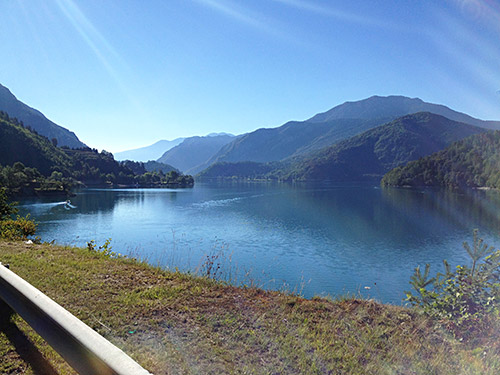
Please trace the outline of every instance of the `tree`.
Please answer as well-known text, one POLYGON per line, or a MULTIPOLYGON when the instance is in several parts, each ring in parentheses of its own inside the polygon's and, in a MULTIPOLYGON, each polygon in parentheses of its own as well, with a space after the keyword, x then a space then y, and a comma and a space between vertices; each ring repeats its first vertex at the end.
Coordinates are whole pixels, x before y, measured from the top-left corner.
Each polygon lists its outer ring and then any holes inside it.
POLYGON ((15 203, 10 203, 9 204, 7 195, 6 190, 5 188, 0 188, 0 221, 2 221, 10 218, 10 217, 18 212, 17 208, 15 207, 15 203))
POLYGON ((417 293, 406 292, 407 296, 406 300, 413 305, 422 307, 424 312, 445 322, 447 327, 463 338, 473 338, 476 331, 486 329, 491 319, 497 316, 500 306, 500 250, 495 250, 494 246, 488 246, 478 235, 477 230, 474 230, 472 247, 465 241, 463 245, 472 262, 472 267, 460 265, 452 272, 448 263, 443 260, 445 273, 439 273, 429 280, 429 265, 427 264, 423 275, 418 266, 409 282, 417 293))
POLYGON ((62 181, 63 177, 63 174, 61 172, 57 171, 53 171, 49 179, 57 181, 62 181))

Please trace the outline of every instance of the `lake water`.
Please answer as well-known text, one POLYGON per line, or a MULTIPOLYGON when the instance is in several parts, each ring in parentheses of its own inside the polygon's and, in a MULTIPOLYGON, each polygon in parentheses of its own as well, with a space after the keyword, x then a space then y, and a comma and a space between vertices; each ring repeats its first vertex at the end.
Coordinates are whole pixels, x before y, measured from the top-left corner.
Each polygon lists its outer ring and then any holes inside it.
POLYGON ((447 259, 454 266, 468 261, 462 243, 471 240, 473 228, 479 228, 481 237, 491 245, 500 246, 500 193, 493 191, 473 191, 463 194, 440 191, 396 189, 384 189, 371 185, 303 185, 235 183, 215 184, 197 183, 194 189, 178 189, 84 190, 70 200, 74 208, 65 207, 63 202, 51 200, 26 200, 21 202, 22 213, 30 213, 39 223, 38 233, 44 241, 54 240, 58 243, 83 246, 92 239, 100 246, 110 237, 113 251, 144 259, 153 264, 185 270, 206 269, 208 256, 224 275, 247 284, 253 283, 266 288, 295 290, 308 297, 318 295, 359 294, 386 302, 400 304, 415 266, 432 264, 431 272, 442 271, 442 260, 447 259))

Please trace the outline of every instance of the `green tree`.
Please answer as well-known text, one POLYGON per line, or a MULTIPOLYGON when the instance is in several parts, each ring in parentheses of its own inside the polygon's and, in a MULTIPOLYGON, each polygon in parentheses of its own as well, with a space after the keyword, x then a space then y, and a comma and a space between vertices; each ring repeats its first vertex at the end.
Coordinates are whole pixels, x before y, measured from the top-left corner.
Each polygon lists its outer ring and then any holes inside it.
POLYGON ((6 189, 4 188, 0 188, 0 221, 3 221, 7 219, 10 219, 12 215, 16 214, 18 211, 16 207, 15 208, 16 203, 15 202, 11 203, 8 202, 8 198, 7 196, 6 189))
POLYGON ((484 243, 483 239, 478 238, 476 229, 473 234, 473 242, 472 246, 464 242, 464 248, 472 260, 472 267, 465 265, 460 265, 452 272, 447 262, 444 260, 445 274, 438 273, 436 277, 429 279, 429 264, 422 275, 419 267, 416 268, 410 282, 417 294, 407 293, 406 301, 422 308, 424 312, 445 322, 447 327, 451 329, 454 333, 465 338, 473 338, 475 330, 485 329, 494 315, 498 315, 500 308, 500 251, 484 243))

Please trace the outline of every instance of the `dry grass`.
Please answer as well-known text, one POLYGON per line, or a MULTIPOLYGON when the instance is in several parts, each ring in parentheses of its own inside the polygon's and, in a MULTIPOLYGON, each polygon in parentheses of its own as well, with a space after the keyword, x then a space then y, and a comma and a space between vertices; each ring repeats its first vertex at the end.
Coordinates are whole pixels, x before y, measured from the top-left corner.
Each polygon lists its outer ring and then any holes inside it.
MULTIPOLYGON (((450 336, 436 323, 409 309, 350 298, 333 301, 316 298, 308 300, 288 294, 251 288, 238 288, 191 275, 168 272, 128 259, 110 259, 88 250, 46 245, 0 242, 0 261, 10 264, 12 270, 42 291, 134 358, 144 367, 156 374, 499 374, 500 368, 499 331, 481 332, 474 343, 465 343, 450 336)), ((5 374, 35 374, 36 364, 11 343, 12 331, 26 335, 39 352, 60 375, 73 373, 60 357, 17 316, 10 322, 4 322, 0 331, 0 373, 5 374)))

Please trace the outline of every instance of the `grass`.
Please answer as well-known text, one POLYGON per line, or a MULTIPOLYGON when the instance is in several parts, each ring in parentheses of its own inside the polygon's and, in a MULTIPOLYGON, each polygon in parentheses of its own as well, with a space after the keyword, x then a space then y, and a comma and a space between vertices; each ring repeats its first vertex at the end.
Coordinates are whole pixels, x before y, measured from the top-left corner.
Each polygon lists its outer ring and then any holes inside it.
MULTIPOLYGON (((500 323, 487 332, 479 332, 473 342, 464 342, 446 332, 439 323, 419 314, 417 310, 347 297, 336 300, 317 298, 308 300, 292 294, 260 290, 256 288, 239 288, 209 279, 176 272, 169 272, 129 259, 114 259, 83 249, 47 245, 28 245, 22 242, 0 242, 0 262, 9 263, 12 271, 24 278, 127 353, 152 373, 158 374, 496 374, 500 373, 500 323)), ((74 374, 73 370, 17 315, 0 323, 0 374, 41 374, 40 366, 48 366, 60 374, 74 374), (24 335, 24 350, 13 338, 24 335)))

